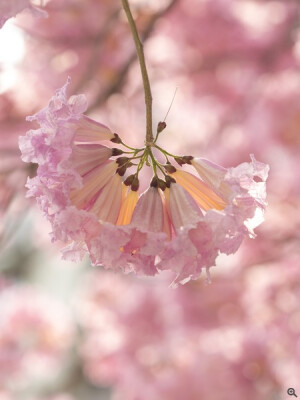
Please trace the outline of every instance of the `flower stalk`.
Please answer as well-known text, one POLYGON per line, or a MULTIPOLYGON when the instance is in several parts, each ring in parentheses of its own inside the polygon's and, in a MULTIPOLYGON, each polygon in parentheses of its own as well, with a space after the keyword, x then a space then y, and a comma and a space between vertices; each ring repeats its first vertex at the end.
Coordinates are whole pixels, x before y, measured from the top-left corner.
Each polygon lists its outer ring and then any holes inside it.
POLYGON ((147 147, 151 146, 153 142, 152 121, 152 96, 150 83, 146 65, 144 53, 143 49, 143 45, 139 37, 135 22, 132 15, 128 0, 122 0, 122 4, 127 17, 134 41, 139 62, 141 71, 144 88, 146 109, 146 139, 145 143, 147 147))

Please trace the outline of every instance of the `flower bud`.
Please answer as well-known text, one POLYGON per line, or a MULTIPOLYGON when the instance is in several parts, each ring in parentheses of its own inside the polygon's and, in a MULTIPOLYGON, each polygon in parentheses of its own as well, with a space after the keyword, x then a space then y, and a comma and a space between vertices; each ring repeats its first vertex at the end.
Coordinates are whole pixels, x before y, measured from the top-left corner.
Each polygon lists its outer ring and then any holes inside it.
POLYGON ((114 136, 110 141, 114 143, 122 143, 122 142, 118 134, 114 133, 114 136))
POLYGON ((165 170, 169 173, 174 173, 176 172, 176 168, 172 165, 168 163, 169 164, 165 164, 164 166, 165 170))
POLYGON ((181 157, 174 157, 175 160, 181 167, 184 163, 183 158, 181 157))
POLYGON ((192 161, 194 157, 192 156, 183 156, 182 158, 184 162, 185 163, 191 165, 191 161, 192 161))
POLYGON ((131 185, 131 190, 133 191, 137 191, 139 187, 139 181, 137 176, 136 174, 131 185))
POLYGON ((126 171, 127 167, 128 166, 124 165, 122 166, 118 168, 117 167, 116 174, 117 172, 120 176, 124 176, 124 175, 126 171))
POLYGON ((185 164, 191 164, 191 159, 192 161, 194 157, 190 156, 184 156, 180 157, 174 157, 175 161, 181 166, 185 164))
POLYGON ((157 128, 157 133, 158 133, 162 132, 166 127, 168 125, 164 122, 159 122, 157 128))
POLYGON ((176 183, 176 180, 170 176, 166 176, 165 179, 166 181, 166 185, 169 189, 171 184, 172 183, 176 183))
POLYGON ((116 163, 120 166, 121 166, 125 164, 129 161, 129 158, 127 157, 120 157, 116 159, 116 163))
POLYGON ((151 187, 153 187, 157 188, 158 186, 158 177, 156 176, 155 175, 152 179, 151 183, 150 184, 151 187))
POLYGON ((123 150, 122 150, 118 148, 112 148, 112 156, 117 156, 123 154, 123 150))
POLYGON ((133 182, 134 178, 135 178, 136 174, 131 174, 133 175, 129 175, 124 181, 124 183, 126 186, 130 186, 133 182))
POLYGON ((161 179, 158 179, 158 187, 163 191, 165 190, 167 186, 165 181, 161 179))

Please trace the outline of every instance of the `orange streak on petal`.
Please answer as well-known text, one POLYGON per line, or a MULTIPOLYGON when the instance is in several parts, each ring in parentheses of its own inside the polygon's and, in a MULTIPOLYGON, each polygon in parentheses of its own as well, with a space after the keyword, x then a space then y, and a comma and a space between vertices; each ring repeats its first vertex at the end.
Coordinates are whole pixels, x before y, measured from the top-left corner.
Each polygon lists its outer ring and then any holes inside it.
POLYGON ((188 172, 178 170, 171 175, 176 179, 176 182, 186 189, 194 199, 201 208, 205 210, 213 209, 222 210, 225 208, 226 204, 223 199, 210 189, 206 184, 196 177, 188 172))
POLYGON ((122 204, 120 212, 116 225, 128 225, 131 221, 132 216, 133 212, 138 200, 138 192, 136 191, 130 191, 129 193, 122 204))
POLYGON ((122 204, 125 200, 125 197, 126 199, 128 193, 129 187, 127 186, 123 183, 122 184, 122 204))

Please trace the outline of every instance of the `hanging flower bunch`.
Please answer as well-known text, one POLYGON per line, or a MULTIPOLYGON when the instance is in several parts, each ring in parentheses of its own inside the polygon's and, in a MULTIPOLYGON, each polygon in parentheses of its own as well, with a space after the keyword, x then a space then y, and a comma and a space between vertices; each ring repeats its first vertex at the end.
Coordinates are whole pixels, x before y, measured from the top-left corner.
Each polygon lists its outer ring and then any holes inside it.
POLYGON ((28 197, 35 197, 52 225, 52 239, 68 243, 63 255, 76 261, 87 252, 94 265, 103 265, 107 268, 118 269, 149 275, 153 275, 162 270, 170 270, 176 273, 175 283, 198 278, 202 270, 213 266, 219 253, 230 254, 236 252, 245 236, 255 237, 253 228, 261 223, 266 201, 265 183, 269 166, 256 161, 251 155, 251 162, 242 164, 234 168, 225 169, 205 159, 172 154, 157 144, 159 136, 166 126, 165 122, 159 122, 155 138, 152 132, 152 96, 143 52, 127 1, 123 0, 124 9, 127 15, 136 45, 144 84, 146 105, 146 139, 144 148, 134 148, 124 143, 120 135, 112 131, 106 126, 85 116, 87 102, 84 95, 67 97, 68 82, 51 98, 49 106, 27 120, 38 122, 41 128, 27 132, 26 136, 19 138, 23 161, 38 163, 37 177, 28 180, 28 197), (143 168, 152 168, 153 176, 145 192, 140 194, 140 173, 143 168), (162 154, 164 162, 159 161, 158 153, 162 154))

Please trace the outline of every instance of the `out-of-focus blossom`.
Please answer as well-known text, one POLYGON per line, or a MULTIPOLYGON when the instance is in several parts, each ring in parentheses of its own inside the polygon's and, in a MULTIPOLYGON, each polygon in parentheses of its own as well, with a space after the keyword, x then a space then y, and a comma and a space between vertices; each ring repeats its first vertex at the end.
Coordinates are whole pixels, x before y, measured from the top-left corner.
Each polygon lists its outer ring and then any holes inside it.
POLYGON ((69 312, 60 303, 37 292, 31 288, 23 286, 11 286, 1 292, 0 297, 0 386, 14 391, 31 385, 46 381, 53 376, 54 370, 59 371, 64 362, 72 344, 74 332, 69 312))
POLYGON ((268 174, 268 166, 256 161, 253 155, 251 163, 244 163, 235 168, 223 169, 215 164, 185 156, 172 156, 178 165, 193 164, 201 179, 187 172, 177 170, 168 160, 166 165, 155 160, 151 148, 160 150, 166 157, 166 152, 154 143, 141 149, 125 150, 103 146, 106 140, 125 146, 120 137, 105 126, 84 116, 87 105, 84 95, 72 96, 69 100, 66 95, 67 83, 50 101, 49 106, 28 120, 36 120, 40 125, 39 129, 29 131, 26 136, 19 139, 24 161, 39 163, 38 176, 28 182, 29 196, 35 197, 53 226, 52 238, 72 242, 64 253, 76 260, 88 250, 94 264, 112 268, 153 275, 160 269, 169 269, 177 273, 176 283, 200 276, 202 268, 208 269, 215 264, 215 260, 219 252, 230 254, 236 252, 245 236, 254 236, 253 229, 263 221, 262 215, 266 204, 265 182, 268 174), (145 163, 150 166, 151 161, 154 174, 150 187, 139 197, 139 173, 145 163), (129 169, 137 165, 136 171, 122 179, 129 169), (163 173, 161 178, 158 174, 158 168, 163 173))
POLYGON ((74 397, 68 394, 61 393, 63 394, 58 394, 53 396, 41 397, 37 397, 31 398, 28 400, 75 400, 74 397))
POLYGON ((268 266, 262 265, 255 266, 249 273, 247 287, 242 297, 242 301, 246 311, 247 316, 252 326, 261 331, 265 330, 266 334, 265 343, 268 353, 268 357, 271 363, 274 363, 274 372, 278 380, 284 384, 287 380, 293 382, 298 383, 300 378, 299 370, 300 348, 298 341, 300 329, 300 316, 298 306, 298 301, 300 293, 299 260, 299 248, 297 253, 288 257, 281 261, 271 262, 268 266), (283 364, 281 368, 276 361, 280 356, 283 364))
POLYGON ((25 9, 29 10, 36 15, 46 17, 47 13, 37 8, 32 6, 30 0, 0 0, 0 28, 2 27, 7 20, 13 17, 14 17, 25 9))
MULTIPOLYGON (((0 145, 0 243, 3 249, 17 232, 20 225, 20 221, 29 204, 24 198, 25 192, 24 187, 28 174, 33 172, 36 168, 31 164, 24 168, 24 163, 20 162, 20 155, 17 147, 18 137, 25 124, 23 123, 0 124, 0 134, 1 138, 0 145)), ((2 119, 0 115, 0 123, 2 119)))
MULTIPOLYGON (((279 373, 284 373, 290 362, 284 354, 274 357, 274 349, 267 344, 268 321, 261 320, 254 310, 255 321, 248 313, 249 303, 244 300, 244 293, 251 282, 239 275, 240 280, 238 285, 231 279, 218 278, 213 285, 200 287, 202 283, 197 282, 182 286, 176 290, 166 289, 164 283, 157 281, 155 286, 146 281, 137 281, 107 273, 99 272, 91 274, 85 289, 85 294, 78 305, 80 320, 85 333, 82 348, 85 375, 95 384, 101 385, 111 383, 115 390, 113 399, 183 399, 188 390, 189 399, 209 398, 215 400, 228 399, 257 399, 262 400, 283 392, 287 381, 279 373), (95 316, 92 320, 89 315, 95 316)), ((280 322, 274 330, 273 344, 285 336, 285 327, 280 322)), ((265 307, 268 303, 260 296, 260 307, 265 307)), ((252 285, 254 292, 256 284, 252 285)))
MULTIPOLYGON (((46 397, 30 397, 26 396, 27 400, 74 400, 73 396, 72 396, 68 394, 58 394, 58 395, 46 397)), ((14 396, 13 393, 6 391, 7 392, 1 391, 0 392, 0 400, 17 400, 17 397, 14 396)))

